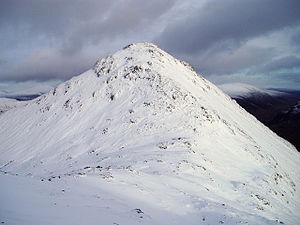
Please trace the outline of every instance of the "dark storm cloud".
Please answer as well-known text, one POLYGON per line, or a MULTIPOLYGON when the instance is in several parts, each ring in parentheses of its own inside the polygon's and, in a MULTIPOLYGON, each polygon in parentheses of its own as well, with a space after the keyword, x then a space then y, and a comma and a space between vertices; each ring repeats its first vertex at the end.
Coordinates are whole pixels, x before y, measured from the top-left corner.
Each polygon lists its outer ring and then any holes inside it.
MULTIPOLYGON (((288 80, 293 82, 300 83, 300 72, 296 73, 290 73, 280 74, 279 77, 280 77, 284 80, 288 80)), ((298 88, 299 90, 299 87, 298 88)))
POLYGON ((288 89, 292 89, 299 90, 299 85, 296 85, 300 83, 300 72, 296 72, 294 73, 282 73, 274 74, 271 76, 267 76, 267 78, 269 78, 268 82, 274 84, 271 86, 275 87, 279 84, 281 85, 277 86, 277 87, 283 88, 287 87, 288 89), (295 83, 296 84, 295 86, 291 86, 291 83, 295 83))
POLYGON ((78 74, 90 68, 98 58, 113 52, 130 43, 144 41, 155 42, 163 49, 168 51, 176 57, 187 61, 196 67, 197 71, 207 77, 214 77, 218 80, 249 81, 253 84, 264 80, 267 84, 269 77, 276 75, 276 82, 280 83, 280 78, 288 82, 286 77, 290 77, 291 81, 297 81, 293 73, 277 74, 281 72, 295 72, 299 65, 300 43, 300 0, 192 0, 188 1, 170 0, 113 0, 0 0, 0 80, 15 81, 65 79, 78 74))
POLYGON ((3 35, 6 35, 8 47, 11 47, 16 44, 21 44, 35 42, 41 38, 45 38, 44 43, 45 43, 51 40, 55 43, 65 39, 71 34, 74 27, 78 27, 81 23, 85 23, 91 20, 96 19, 96 15, 101 15, 112 6, 108 1, 102 1, 101 2, 87 0, 85 5, 84 2, 79 0, 75 0, 71 2, 55 0, 48 1, 46 0, 25 0, 21 1, 17 0, 5 0, 0 2, 0 27, 3 35))
POLYGON ((160 1, 158 0, 153 1, 123 0, 112 1, 108 0, 74 0, 70 1, 54 0, 5 0, 0 2, 0 26, 3 31, 10 30, 9 43, 21 41, 19 34, 22 33, 23 38, 27 38, 29 42, 32 37, 34 42, 38 38, 45 38, 47 41, 52 40, 52 45, 60 44, 62 48, 74 53, 74 50, 80 49, 82 46, 91 42, 99 42, 103 39, 124 35, 128 32, 132 32, 143 25, 147 26, 154 19, 158 17, 171 7, 175 0, 160 1), (12 30, 17 36, 11 35, 12 30))
POLYGON ((279 70, 288 69, 300 68, 300 58, 292 55, 293 56, 289 56, 274 60, 264 65, 259 69, 258 68, 257 72, 275 72, 279 70))
MULTIPOLYGON (((92 56, 94 61, 102 55, 95 56, 97 52, 93 47, 97 46, 99 53, 99 45, 104 47, 107 42, 112 42, 116 40, 121 42, 131 35, 135 34, 136 40, 144 34, 158 18, 171 8, 176 0, 169 0, 163 1, 157 0, 151 1, 129 0, 74 0, 70 1, 64 0, 2 0, 0 3, 0 52, 6 52, 9 56, 11 51, 19 48, 19 54, 27 55, 17 62, 12 62, 0 71, 0 78, 7 80, 46 79, 60 77, 64 79, 90 67, 92 56)), ((124 45, 129 43, 125 41, 124 45)))
POLYGON ((297 32, 293 35, 292 36, 290 40, 290 44, 292 47, 293 49, 294 47, 294 52, 300 54, 300 30, 297 31, 299 32, 297 32))
POLYGON ((295 34, 294 34, 291 39, 291 44, 295 45, 300 46, 300 32, 299 32, 295 34))
POLYGON ((59 51, 54 50, 50 49, 46 49, 41 51, 35 52, 23 60, 16 65, 10 68, 12 72, 8 73, 3 73, 1 78, 8 81, 11 80, 17 81, 36 80, 42 81, 56 79, 67 79, 70 75, 73 76, 77 75, 91 68, 96 59, 100 55, 83 54, 75 54, 72 56, 67 57, 59 51))
POLYGON ((194 65, 199 72, 208 76, 213 74, 216 75, 223 75, 235 73, 239 72, 246 68, 250 68, 258 66, 263 64, 263 62, 271 60, 272 56, 275 54, 275 50, 271 48, 267 48, 248 46, 243 46, 233 51, 224 51, 224 50, 217 52, 212 51, 207 54, 201 54, 198 56, 193 55, 189 56, 188 61, 194 65))
POLYGON ((170 24, 158 38, 158 42, 167 49, 172 52, 190 54, 194 54, 211 48, 220 45, 224 48, 236 48, 246 41, 250 39, 258 36, 267 34, 272 31, 282 29, 289 26, 298 25, 300 20, 300 0, 277 0, 273 1, 251 0, 245 0, 239 1, 235 0, 215 1, 210 0, 205 5, 197 10, 195 10, 193 14, 188 17, 170 24))
POLYGON ((102 20, 90 21, 90 22, 78 27, 67 41, 70 46, 68 46, 67 50, 71 50, 85 43, 91 42, 96 45, 99 42, 104 39, 108 39, 112 38, 125 36, 129 33, 137 32, 138 37, 140 33, 144 33, 155 20, 159 17, 167 10, 171 7, 174 2, 173 0, 161 1, 147 1, 132 0, 128 1, 122 1, 118 4, 115 4, 112 9, 102 20))

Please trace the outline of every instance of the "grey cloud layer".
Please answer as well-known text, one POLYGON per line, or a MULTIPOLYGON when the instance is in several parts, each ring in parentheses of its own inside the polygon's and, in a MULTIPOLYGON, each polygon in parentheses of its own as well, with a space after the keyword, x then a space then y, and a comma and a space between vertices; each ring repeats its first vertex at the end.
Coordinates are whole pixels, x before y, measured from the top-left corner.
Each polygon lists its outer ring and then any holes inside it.
POLYGON ((83 0, 1 0, 0 5, 0 79, 15 81, 35 80, 66 79, 91 67, 95 60, 109 52, 113 52, 127 44, 139 41, 153 41, 176 57, 183 59, 191 63, 201 73, 209 77, 217 78, 221 81, 235 79, 248 81, 256 79, 258 83, 263 79, 270 79, 271 74, 277 74, 276 79, 279 85, 281 79, 289 79, 297 81, 295 74, 287 70, 299 68, 300 49, 299 44, 300 38, 300 0, 294 0, 203 0, 199 1, 159 0, 83 0), (273 33, 282 34, 285 46, 267 45, 263 45, 273 33), (239 78, 235 73, 244 73, 239 78), (188 6, 185 11, 179 7, 188 6), (285 75, 278 72, 285 69, 285 75), (262 39, 255 42, 250 42, 257 39, 262 39), (177 8, 180 13, 175 14, 177 8))
POLYGON ((278 0, 274 1, 252 0, 229 0, 221 1, 211 0, 206 2, 203 7, 196 8, 191 14, 180 20, 169 24, 157 38, 158 43, 163 46, 172 53, 180 56, 194 65, 198 71, 209 77, 215 82, 227 82, 239 80, 250 81, 259 85, 260 82, 268 83, 279 86, 284 83, 290 82, 290 86, 295 81, 299 82, 296 73, 287 72, 281 75, 278 71, 285 69, 300 69, 299 51, 300 23, 300 1, 296 0, 278 0), (259 39, 271 40, 270 34, 277 33, 286 34, 285 40, 286 46, 277 46, 275 43, 272 47, 261 44, 257 46, 249 44, 250 40, 259 39), (282 52, 284 48, 293 50, 285 50, 288 52, 282 52), (239 76, 233 74, 244 74, 239 76), (276 80, 277 84, 271 82, 276 80))
POLYGON ((0 2, 0 26, 4 31, 9 30, 9 43, 22 41, 19 36, 12 35, 12 31, 15 34, 22 32, 23 38, 33 38, 33 41, 39 37, 49 40, 53 40, 52 44, 59 42, 62 48, 66 48, 67 50, 78 49, 89 42, 97 43, 104 39, 113 38, 117 36, 125 35, 126 33, 135 31, 143 25, 149 24, 171 7, 174 2, 173 0, 160 1, 158 0, 150 1, 128 0, 127 1, 121 0, 112 1, 108 0, 87 0, 83 1, 79 0, 66 1, 60 0, 5 0, 0 2))
POLYGON ((292 55, 293 56, 289 56, 274 60, 263 66, 262 67, 262 68, 257 71, 261 72, 275 72, 282 69, 291 69, 300 67, 300 58, 292 55))
MULTIPOLYGON (((233 51, 223 51, 210 53, 197 60, 202 63, 199 66, 199 70, 208 75, 212 74, 219 75, 219 76, 238 72, 246 68, 251 68, 260 65, 264 62, 269 61, 274 53, 274 49, 268 48, 262 48, 250 46, 243 46, 233 51)), ((193 61, 192 57, 190 61, 193 61)))
POLYGON ((266 34, 269 32, 286 27, 286 26, 299 25, 300 19, 300 1, 296 0, 278 0, 274 1, 250 0, 245 0, 241 1, 233 0, 220 1, 210 0, 205 6, 200 8, 188 17, 179 22, 171 24, 167 27, 158 39, 159 42, 173 52, 187 53, 191 54, 206 50, 216 45, 221 44, 229 47, 237 45, 238 46, 245 41, 257 36, 266 34))
POLYGON ((6 75, 5 72, 2 76, 3 80, 13 80, 20 81, 33 80, 37 80, 44 81, 42 80, 61 79, 66 79, 72 76, 78 75, 83 72, 91 68, 97 58, 104 54, 99 51, 95 54, 84 54, 84 53, 67 56, 59 51, 50 49, 45 49, 41 51, 34 52, 29 56, 25 59, 14 65, 9 68, 13 70, 13 72, 6 75))
MULTIPOLYGON (((16 63, 12 62, 0 71, 0 78, 7 80, 16 80, 37 79, 42 80, 60 77, 64 79, 73 75, 91 66, 91 57, 94 61, 102 55, 99 52, 105 49, 106 43, 121 42, 133 34, 137 40, 143 36, 151 26, 159 17, 171 8, 175 1, 171 0, 162 1, 158 0, 149 1, 131 0, 118 0, 114 1, 106 0, 76 0, 72 1, 62 0, 2 0, 0 4, 0 53, 5 60, 5 52, 9 52, 13 49, 18 48, 26 49, 31 48, 34 50, 24 50, 27 56, 16 63), (95 53, 99 53, 98 57, 95 53)), ((117 49, 111 49, 112 52, 117 49)), ((124 44, 128 44, 127 40, 124 44)))

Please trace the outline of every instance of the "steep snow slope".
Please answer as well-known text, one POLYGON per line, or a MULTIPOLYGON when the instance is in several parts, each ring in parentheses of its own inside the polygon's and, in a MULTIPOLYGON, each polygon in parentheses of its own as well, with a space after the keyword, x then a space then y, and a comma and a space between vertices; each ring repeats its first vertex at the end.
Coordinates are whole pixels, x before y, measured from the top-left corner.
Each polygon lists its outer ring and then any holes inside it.
MULTIPOLYGON (((20 184, 30 191, 32 186, 40 190, 28 195, 42 203, 32 204, 32 210, 27 209, 27 217, 23 215, 21 210, 8 208, 10 204, 1 202, 0 207, 1 217, 12 223, 18 218, 23 223, 27 222, 39 224, 39 214, 35 212, 35 207, 46 209, 59 215, 56 219, 49 215, 45 217, 43 222, 82 224, 81 220, 71 219, 69 215, 84 211, 84 215, 75 215, 94 225, 102 218, 105 224, 218 224, 276 224, 280 222, 287 224, 297 224, 299 220, 299 155, 294 147, 276 135, 260 123, 215 86, 197 74, 187 63, 177 60, 151 43, 140 43, 128 46, 113 55, 98 61, 92 69, 60 85, 55 89, 23 107, 12 109, 0 115, 0 167, 3 174, 16 175, 14 179, 0 176, 3 181, 8 183, 1 193, 6 193, 10 189, 15 190, 26 203, 31 201, 23 197, 14 186, 20 184), (55 210, 47 201, 55 195, 55 202, 62 202, 55 210)), ((14 202, 12 198, 6 197, 7 202, 14 202)))

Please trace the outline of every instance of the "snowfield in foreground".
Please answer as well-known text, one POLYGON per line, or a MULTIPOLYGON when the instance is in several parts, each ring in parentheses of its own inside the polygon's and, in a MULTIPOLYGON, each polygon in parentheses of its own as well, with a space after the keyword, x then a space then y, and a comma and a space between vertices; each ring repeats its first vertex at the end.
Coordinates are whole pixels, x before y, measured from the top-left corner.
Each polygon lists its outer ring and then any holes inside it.
POLYGON ((269 130, 239 106, 220 90, 195 72, 191 66, 174 58, 154 45, 146 42, 128 46, 114 54, 98 61, 92 69, 60 85, 48 93, 26 104, 11 109, 0 115, 0 200, 0 222, 7 224, 188 224, 300 224, 299 210, 300 161, 299 154, 293 146, 269 130))

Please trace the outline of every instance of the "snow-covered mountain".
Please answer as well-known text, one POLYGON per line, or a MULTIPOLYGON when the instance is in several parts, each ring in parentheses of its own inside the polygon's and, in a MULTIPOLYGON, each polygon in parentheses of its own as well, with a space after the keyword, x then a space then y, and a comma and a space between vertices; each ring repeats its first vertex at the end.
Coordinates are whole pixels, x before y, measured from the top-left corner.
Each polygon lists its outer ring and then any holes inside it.
POLYGON ((25 81, 25 83, 18 85, 12 85, 11 89, 7 87, 6 89, 2 90, 0 90, 0 98, 24 98, 24 100, 29 100, 33 98, 41 95, 53 89, 53 86, 41 82, 39 83, 32 83, 28 82, 27 84, 25 81), (25 98, 28 97, 28 99, 25 98))
POLYGON ((281 223, 294 225, 299 223, 300 181, 299 154, 293 146, 269 130, 218 88, 196 73, 190 65, 174 58, 153 44, 147 43, 140 43, 130 45, 112 55, 98 61, 92 69, 60 85, 55 89, 23 106, 11 109, 0 115, 0 183, 0 200, 0 221, 9 224, 191 224, 275 224, 281 223))
POLYGON ((231 97, 234 98, 252 97, 255 96, 263 96, 267 95, 268 96, 272 96, 276 97, 277 96, 286 95, 286 93, 274 90, 264 90, 248 84, 242 83, 226 83, 224 84, 218 85, 219 88, 231 97))
POLYGON ((264 90, 247 84, 239 83, 229 83, 217 86, 235 100, 241 106, 248 112, 257 118, 261 122, 267 126, 273 131, 280 136, 289 141, 300 151, 300 132, 298 132, 299 128, 299 119, 297 115, 293 113, 294 108, 297 112, 297 102, 299 102, 300 96, 300 90, 276 89, 268 89, 264 90))
POLYGON ((14 108, 21 105, 21 104, 25 104, 25 103, 18 101, 14 99, 6 98, 0 98, 0 114, 9 110, 12 108, 14 108))

